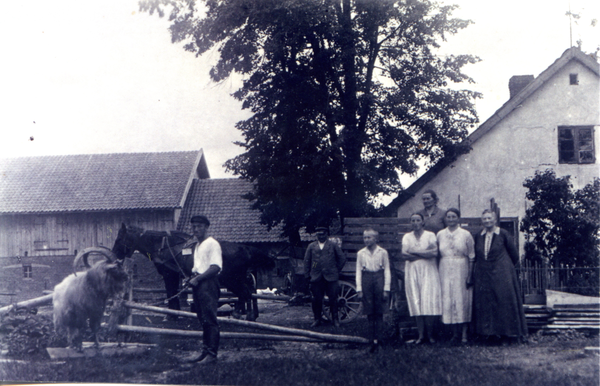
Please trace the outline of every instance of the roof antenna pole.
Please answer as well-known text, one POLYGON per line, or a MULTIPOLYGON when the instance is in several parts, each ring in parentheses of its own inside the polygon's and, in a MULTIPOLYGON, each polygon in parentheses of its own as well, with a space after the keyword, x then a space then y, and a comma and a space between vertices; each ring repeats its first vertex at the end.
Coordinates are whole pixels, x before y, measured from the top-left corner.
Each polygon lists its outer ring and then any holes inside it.
POLYGON ((572 48, 573 47, 572 42, 572 17, 570 5, 570 0, 568 2, 568 9, 569 21, 570 39, 570 48, 572 48))

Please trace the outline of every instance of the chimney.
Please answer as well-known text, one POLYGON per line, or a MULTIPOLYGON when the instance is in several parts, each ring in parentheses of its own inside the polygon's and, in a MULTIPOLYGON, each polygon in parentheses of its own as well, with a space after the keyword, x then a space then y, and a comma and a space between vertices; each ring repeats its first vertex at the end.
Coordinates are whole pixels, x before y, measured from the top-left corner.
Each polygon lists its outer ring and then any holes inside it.
POLYGON ((511 99, 524 89, 528 85, 534 80, 534 75, 517 75, 511 77, 509 81, 509 85, 510 97, 511 99))

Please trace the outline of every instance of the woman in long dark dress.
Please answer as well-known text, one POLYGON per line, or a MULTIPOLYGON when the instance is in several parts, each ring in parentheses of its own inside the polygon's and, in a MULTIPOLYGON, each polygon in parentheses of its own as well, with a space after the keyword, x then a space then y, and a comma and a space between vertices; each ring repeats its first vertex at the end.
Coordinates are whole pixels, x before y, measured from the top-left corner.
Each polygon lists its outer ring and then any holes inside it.
POLYGON ((509 233, 496 225, 496 214, 489 210, 485 210, 482 215, 482 221, 484 228, 475 238, 475 252, 476 256, 473 277, 474 282, 473 309, 476 333, 485 337, 498 337, 509 338, 513 340, 522 339, 527 335, 527 327, 518 280, 514 266, 519 260, 518 251, 509 233))

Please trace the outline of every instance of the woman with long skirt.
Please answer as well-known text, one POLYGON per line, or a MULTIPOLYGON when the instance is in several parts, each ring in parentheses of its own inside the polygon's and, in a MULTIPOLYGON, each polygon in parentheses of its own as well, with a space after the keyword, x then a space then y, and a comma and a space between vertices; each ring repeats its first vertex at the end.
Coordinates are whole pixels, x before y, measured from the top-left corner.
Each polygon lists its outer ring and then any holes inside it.
POLYGON ((527 333, 527 327, 518 280, 514 266, 519 260, 518 251, 509 233, 496 225, 496 214, 490 210, 485 210, 482 215, 482 221, 484 228, 475 238, 475 249, 476 255, 473 278, 474 282, 474 321, 476 333, 487 338, 500 338, 512 341, 524 340, 527 333))
POLYGON ((475 255, 473 238, 470 232, 460 227, 459 223, 460 217, 460 210, 451 208, 446 211, 445 221, 447 226, 437 234, 438 246, 441 257, 439 267, 442 296, 442 323, 448 325, 452 325, 453 331, 452 343, 467 343, 467 328, 472 316, 472 272, 475 255))
POLYGON ((405 287, 410 315, 415 317, 419 335, 416 344, 422 344, 427 334, 430 343, 436 343, 433 334, 433 327, 435 320, 441 313, 441 290, 437 262, 438 249, 436 237, 434 233, 423 229, 424 223, 423 215, 415 212, 410 219, 413 231, 404 235, 402 239, 402 257, 405 261, 405 287))

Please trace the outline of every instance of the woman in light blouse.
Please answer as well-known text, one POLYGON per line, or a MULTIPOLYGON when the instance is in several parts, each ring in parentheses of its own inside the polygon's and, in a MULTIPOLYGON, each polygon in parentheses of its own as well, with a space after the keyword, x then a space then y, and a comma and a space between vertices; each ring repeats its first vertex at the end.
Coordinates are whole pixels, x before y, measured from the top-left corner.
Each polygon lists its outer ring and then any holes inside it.
POLYGON ((467 343, 467 325, 471 322, 473 293, 472 288, 472 275, 475 256, 473 237, 470 232, 461 228, 459 224, 460 213, 458 209, 452 208, 447 210, 445 220, 447 227, 437 233, 438 247, 441 256, 439 267, 442 295, 442 323, 454 326, 452 342, 456 343, 460 339, 463 344, 467 343))
POLYGON ((423 229, 424 221, 422 214, 414 213, 410 219, 413 231, 404 235, 402 239, 402 257, 405 261, 405 287, 410 315, 415 317, 419 336, 415 344, 420 344, 424 341, 426 332, 430 343, 436 343, 433 334, 433 327, 435 319, 442 314, 441 299, 441 288, 437 262, 438 249, 436 237, 434 233, 423 229))

